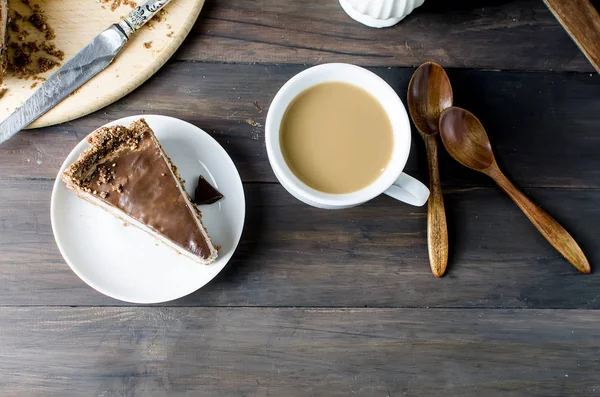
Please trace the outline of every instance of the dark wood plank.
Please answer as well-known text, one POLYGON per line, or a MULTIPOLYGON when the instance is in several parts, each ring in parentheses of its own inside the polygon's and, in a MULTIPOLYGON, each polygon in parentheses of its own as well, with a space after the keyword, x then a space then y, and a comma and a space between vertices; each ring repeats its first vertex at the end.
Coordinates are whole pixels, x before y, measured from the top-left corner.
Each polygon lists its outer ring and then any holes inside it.
POLYGON ((306 63, 345 62, 373 66, 415 66, 430 59, 447 66, 458 67, 523 70, 594 71, 592 67, 542 2, 533 0, 465 0, 458 2, 429 1, 399 24, 390 29, 376 29, 368 28, 350 19, 335 0, 315 2, 308 6, 303 2, 282 2, 278 0, 263 0, 259 3, 253 0, 207 0, 198 22, 175 57, 182 60, 252 63, 306 63))
MULTIPOLYGON (((264 125, 267 111, 272 98, 285 82, 305 66, 224 65, 195 63, 175 63, 167 66, 140 88, 120 101, 90 116, 58 126, 20 133, 0 148, 0 177, 39 178, 54 178, 60 165, 73 146, 95 128, 117 118, 138 114, 164 114, 180 118, 202 127, 217 139, 233 158, 245 181, 276 181, 266 158, 264 143, 264 125), (261 114, 254 105, 254 100, 263 108, 261 114), (247 124, 248 120, 256 121, 257 126, 247 124)), ((454 86, 456 104, 472 111, 481 119, 487 130, 500 165, 518 186, 547 187, 600 187, 600 157, 596 154, 600 143, 598 128, 600 124, 600 76, 595 74, 503 73, 466 70, 450 70, 449 74, 454 86)), ((489 179, 462 167, 441 150, 440 169, 442 182, 448 186, 491 186, 489 179)), ((424 144, 416 132, 413 136, 413 151, 406 170, 422 180, 427 179, 424 144)), ((376 72, 389 82, 404 98, 413 69, 397 68, 376 68, 376 72)))
POLYGON ((600 349, 597 344, 599 311, 365 309, 309 310, 304 309, 160 308, 0 308, 1 386, 4 395, 52 396, 79 395, 117 396, 152 395, 269 396, 346 396, 350 395, 413 396, 455 395, 460 396, 595 396, 599 393, 600 349))
MULTIPOLYGON (((426 208, 416 208, 398 203, 387 197, 381 197, 361 207, 342 211, 322 211, 303 205, 276 184, 246 184, 248 217, 242 241, 230 265, 210 284, 196 293, 167 305, 200 306, 433 307, 500 308, 600 308, 599 272, 600 250, 597 243, 600 221, 600 190, 535 189, 526 191, 565 227, 579 242, 590 260, 594 273, 586 276, 578 274, 540 235, 513 203, 496 188, 475 188, 446 190, 445 195, 451 249, 448 276, 437 280, 430 273, 426 244, 426 208)), ((49 219, 49 199, 52 181, 0 181, 0 305, 120 305, 124 304, 101 295, 83 283, 68 269, 55 246, 49 219)))

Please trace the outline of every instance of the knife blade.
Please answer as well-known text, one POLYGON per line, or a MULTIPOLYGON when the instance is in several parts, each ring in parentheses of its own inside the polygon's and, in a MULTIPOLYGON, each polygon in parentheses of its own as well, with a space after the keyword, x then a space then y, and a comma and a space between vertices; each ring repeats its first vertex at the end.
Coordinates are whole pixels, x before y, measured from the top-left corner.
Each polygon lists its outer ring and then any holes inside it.
POLYGON ((124 18, 97 36, 79 52, 69 60, 42 84, 40 88, 6 119, 0 125, 0 145, 59 103, 65 98, 111 64, 133 33, 141 27, 166 5, 172 0, 147 0, 135 8, 124 18))

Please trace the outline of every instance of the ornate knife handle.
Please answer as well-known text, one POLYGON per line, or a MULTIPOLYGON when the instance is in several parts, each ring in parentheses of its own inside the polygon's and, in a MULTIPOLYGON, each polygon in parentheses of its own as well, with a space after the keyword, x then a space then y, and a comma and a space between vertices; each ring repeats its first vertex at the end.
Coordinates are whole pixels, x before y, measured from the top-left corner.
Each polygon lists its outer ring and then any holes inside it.
POLYGON ((127 36, 139 29, 166 5, 172 0, 146 0, 132 10, 119 24, 119 25, 124 31, 127 36))

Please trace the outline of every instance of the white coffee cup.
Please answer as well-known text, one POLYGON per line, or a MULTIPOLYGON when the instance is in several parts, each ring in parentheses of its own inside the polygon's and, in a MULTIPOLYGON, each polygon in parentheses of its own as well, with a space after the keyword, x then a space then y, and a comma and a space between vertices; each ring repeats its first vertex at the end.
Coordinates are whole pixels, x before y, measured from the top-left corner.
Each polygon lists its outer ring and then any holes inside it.
POLYGON ((429 189, 416 179, 402 172, 408 158, 411 145, 411 132, 409 120, 404 106, 397 94, 385 81, 375 74, 363 68, 348 64, 333 63, 319 65, 306 69, 286 82, 278 92, 272 102, 268 112, 265 129, 267 154, 271 165, 278 180, 287 191, 301 201, 312 206, 325 209, 341 209, 356 206, 366 202, 383 193, 400 201, 416 206, 424 206, 429 196, 429 189), (280 128, 282 119, 289 104, 303 91, 315 85, 327 82, 345 82, 364 89, 376 98, 383 107, 391 121, 394 138, 394 146, 390 161, 381 175, 367 187, 347 194, 331 194, 316 190, 305 184, 292 172, 284 159, 280 144, 280 128))

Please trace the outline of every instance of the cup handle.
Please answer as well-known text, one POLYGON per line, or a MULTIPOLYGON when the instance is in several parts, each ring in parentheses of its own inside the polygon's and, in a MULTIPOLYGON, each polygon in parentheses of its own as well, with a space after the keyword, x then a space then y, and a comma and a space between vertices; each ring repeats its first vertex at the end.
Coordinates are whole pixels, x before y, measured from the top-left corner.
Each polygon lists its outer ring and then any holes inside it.
POLYGON ((428 200, 430 193, 429 189, 422 183, 416 179, 404 173, 401 173, 397 180, 384 192, 387 195, 398 200, 414 206, 423 206, 428 200))

